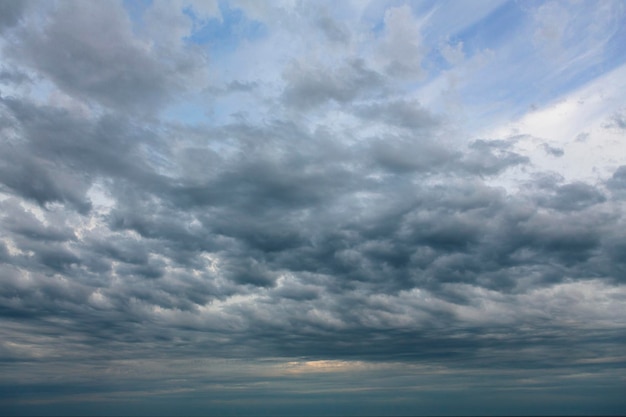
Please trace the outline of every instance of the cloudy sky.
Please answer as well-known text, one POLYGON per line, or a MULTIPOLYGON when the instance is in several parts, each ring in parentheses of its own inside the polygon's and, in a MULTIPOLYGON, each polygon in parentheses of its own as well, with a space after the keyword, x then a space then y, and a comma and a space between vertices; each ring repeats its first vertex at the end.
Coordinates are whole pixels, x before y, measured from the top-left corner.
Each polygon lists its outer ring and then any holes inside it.
POLYGON ((622 1, 537 2, 465 1, 156 1, 0 1, 0 414, 247 415, 379 415, 626 414, 626 140, 626 4, 622 1))

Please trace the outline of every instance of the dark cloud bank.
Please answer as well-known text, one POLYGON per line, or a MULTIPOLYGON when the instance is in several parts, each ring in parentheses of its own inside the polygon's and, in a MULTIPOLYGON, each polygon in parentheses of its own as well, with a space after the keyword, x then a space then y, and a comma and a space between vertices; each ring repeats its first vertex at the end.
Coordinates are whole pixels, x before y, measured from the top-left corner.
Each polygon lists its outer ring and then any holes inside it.
MULTIPOLYGON (((271 98, 275 113, 259 122, 236 117, 222 123, 188 125, 158 117, 162 109, 200 80, 207 59, 191 46, 149 45, 135 36, 124 10, 94 2, 48 7, 47 21, 32 31, 28 4, 2 1, 3 64, 0 73, 0 215, 0 408, 8 414, 415 414, 566 413, 624 413, 626 260, 626 165, 600 183, 568 182, 554 173, 537 173, 519 187, 495 186, 500 175, 511 170, 533 170, 529 158, 516 152, 507 138, 476 138, 462 145, 448 140, 448 121, 411 100, 393 99, 394 79, 363 61, 347 60, 332 70, 293 64, 283 73, 281 90, 271 98), (371 134, 356 134, 299 116, 339 110, 358 124, 371 127, 371 134), (20 92, 39 88, 44 79, 73 105, 57 105, 20 92), (94 12, 100 16, 98 30, 92 28, 94 12)), ((347 32, 325 17, 318 23, 333 42, 347 42, 347 32)), ((239 94, 256 94, 253 87, 239 94)))

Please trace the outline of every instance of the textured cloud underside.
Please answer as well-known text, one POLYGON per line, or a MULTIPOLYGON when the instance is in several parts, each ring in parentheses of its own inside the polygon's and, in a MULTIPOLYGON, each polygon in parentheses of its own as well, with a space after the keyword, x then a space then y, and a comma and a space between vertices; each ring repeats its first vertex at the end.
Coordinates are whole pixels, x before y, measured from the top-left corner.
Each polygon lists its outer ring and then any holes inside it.
MULTIPOLYGON (((414 412, 405 399, 420 392, 522 388, 519 404, 535 389, 563 389, 571 395, 591 384, 605 391, 605 413, 624 408, 616 393, 624 386, 626 311, 626 180, 624 52, 621 3, 567 5, 547 3, 538 8, 484 3, 451 19, 440 7, 327 4, 286 5, 240 2, 224 3, 0 2, 0 309, 0 404, 16 406, 62 402, 71 397, 80 403, 122 401, 126 390, 138 397, 192 398, 189 413, 198 411, 198 392, 220 392, 215 410, 255 414, 254 407, 237 405, 237 386, 254 405, 267 383, 287 396, 274 404, 344 392, 359 401, 387 401, 379 389, 395 390, 399 413, 414 412)), ((457 408, 436 408, 425 399, 431 413, 458 413, 457 408)), ((335 414, 358 409, 339 402, 335 414)), ((267 411, 294 412, 288 405, 267 411)), ((471 398, 460 396, 460 404, 473 404, 471 398)))

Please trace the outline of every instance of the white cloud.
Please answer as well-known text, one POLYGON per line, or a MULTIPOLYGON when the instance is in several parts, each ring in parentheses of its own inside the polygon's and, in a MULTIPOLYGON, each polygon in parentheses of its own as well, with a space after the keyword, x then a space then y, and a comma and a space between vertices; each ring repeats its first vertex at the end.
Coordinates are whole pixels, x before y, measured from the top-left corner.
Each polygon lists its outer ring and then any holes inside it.
POLYGON ((579 180, 596 181, 607 178, 619 166, 623 164, 622 155, 626 154, 626 144, 620 131, 607 129, 606 125, 611 116, 626 106, 626 66, 621 66, 584 86, 536 110, 532 110, 515 121, 486 129, 478 133, 479 137, 498 138, 517 137, 515 149, 531 158, 535 171, 554 171, 570 181, 579 180), (563 157, 557 157, 545 152, 544 144, 564 151, 563 157), (585 141, 577 140, 584 136, 585 141))

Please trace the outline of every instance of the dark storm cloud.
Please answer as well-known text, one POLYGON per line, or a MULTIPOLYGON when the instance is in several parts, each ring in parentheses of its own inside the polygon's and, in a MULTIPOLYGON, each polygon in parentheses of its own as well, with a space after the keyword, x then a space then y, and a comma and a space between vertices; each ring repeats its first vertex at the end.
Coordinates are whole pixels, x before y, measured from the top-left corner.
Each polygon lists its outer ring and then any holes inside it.
POLYGON ((18 141, 8 141, 0 144, 5 156, 0 163, 0 181, 9 189, 44 206, 52 202, 68 203, 83 214, 91 208, 86 193, 94 180, 105 178, 133 178, 133 181, 145 182, 147 188, 159 181, 152 167, 153 163, 149 157, 141 157, 142 143, 151 142, 155 156, 160 152, 154 135, 133 123, 123 116, 104 115, 93 120, 84 120, 66 110, 37 105, 12 98, 0 98, 0 104, 8 121, 10 129, 14 129, 22 138, 18 141))
MULTIPOLYGON (((160 144, 162 140, 139 136, 118 119, 105 118, 83 125, 66 114, 49 115, 44 108, 17 109, 16 102, 9 105, 30 142, 21 154, 29 156, 44 149, 62 168, 79 166, 85 178, 107 178, 120 186, 113 196, 117 201, 108 221, 113 231, 135 230, 141 237, 156 241, 152 248, 179 265, 193 265, 203 251, 220 253, 224 260, 224 276, 236 284, 273 285, 280 270, 330 274, 333 287, 348 288, 363 281, 375 288, 409 288, 418 284, 433 288, 442 282, 475 282, 480 276, 486 286, 511 286, 510 282, 501 281, 516 254, 527 248, 532 261, 541 265, 539 248, 547 259, 567 257, 585 259, 585 255, 598 245, 596 234, 555 228, 563 237, 551 235, 539 222, 562 221, 534 217, 510 219, 503 215, 510 211, 501 193, 474 181, 459 181, 456 187, 417 187, 397 181, 408 172, 436 174, 442 170, 494 174, 508 167, 525 161, 503 143, 478 141, 464 154, 453 153, 427 139, 393 138, 373 140, 372 154, 392 176, 382 180, 365 180, 367 168, 359 163, 360 152, 327 142, 324 135, 310 136, 294 125, 277 125, 265 130, 250 131, 244 126, 234 125, 219 133, 233 137, 243 148, 252 147, 254 154, 241 152, 228 159, 215 154, 212 169, 199 184, 194 177, 163 178, 155 174, 147 160, 151 156, 134 153, 140 143, 160 144), (367 206, 357 205, 351 194, 369 192, 373 197, 367 206), (508 234, 519 237, 503 245, 496 241, 508 234), (64 124, 75 136, 57 134, 64 124), (493 246, 499 246, 499 259, 493 259, 493 246), (252 133, 256 142, 248 141, 252 133), (319 213, 310 213, 313 206, 319 213)), ((148 265, 146 252, 130 249, 126 237, 92 245, 90 251, 131 266, 114 269, 119 274, 157 278, 163 274, 162 267, 148 265)), ((604 197, 583 183, 558 187, 536 201, 557 210, 581 210, 602 202, 604 197)), ((59 248, 52 252, 38 249, 36 258, 46 269, 65 270, 81 263, 74 252, 59 248)), ((9 182, 11 189, 42 204, 51 201, 74 203, 63 194, 40 196, 9 182)), ((193 153, 183 153, 181 164, 193 167, 193 153)), ((99 263, 89 260, 94 269, 114 270, 99 263)), ((546 265, 545 279, 551 282, 551 267, 546 265)), ((9 178, 23 178, 27 175, 14 175, 9 178)))
POLYGON ((24 197, 35 201, 43 206, 49 203, 68 203, 78 211, 85 213, 90 210, 90 204, 85 195, 87 188, 86 184, 67 172, 59 169, 48 161, 17 154, 8 150, 0 164, 0 180, 7 188, 24 197))
POLYGON ((141 265, 146 263, 148 260, 148 253, 144 245, 135 239, 129 238, 122 238, 113 243, 107 240, 93 241, 91 249, 101 255, 105 255, 112 259, 131 264, 141 265))
MULTIPOLYGON (((439 327, 464 320, 453 311, 459 307, 480 308, 453 286, 464 285, 504 294, 521 291, 520 281, 532 276, 532 287, 539 288, 573 279, 601 276, 612 271, 601 264, 615 255, 620 244, 618 217, 606 217, 598 208, 607 201, 601 192, 584 183, 560 185, 551 181, 516 196, 482 183, 481 175, 493 175, 527 160, 509 150, 508 143, 480 141, 454 153, 428 139, 428 131, 435 135, 439 125, 428 120, 413 128, 414 136, 371 139, 371 146, 334 144, 325 132, 308 133, 298 124, 278 122, 261 129, 242 124, 206 132, 209 143, 218 143, 227 136, 238 152, 227 154, 206 150, 207 168, 195 170, 195 149, 167 154, 160 148, 169 130, 150 135, 117 117, 106 115, 87 121, 45 108, 7 100, 3 103, 22 135, 20 143, 3 156, 4 167, 19 159, 31 162, 31 174, 46 166, 84 178, 82 187, 51 188, 56 194, 37 194, 12 178, 33 178, 16 172, 3 178, 10 190, 53 211, 52 201, 74 210, 78 200, 89 204, 85 191, 92 182, 116 185, 107 191, 113 207, 101 227, 91 230, 67 224, 44 224, 13 202, 3 224, 21 255, 5 250, 13 276, 37 270, 37 282, 62 274, 69 283, 39 284, 29 289, 18 287, 19 279, 5 283, 7 294, 19 294, 19 302, 6 302, 11 315, 23 314, 39 302, 41 315, 58 314, 71 322, 72 332, 84 332, 88 324, 100 329, 93 335, 122 342, 138 322, 146 322, 157 306, 165 314, 132 337, 147 343, 168 327, 166 339, 172 331, 221 331, 220 342, 212 348, 219 355, 279 355, 353 359, 396 358, 465 358, 493 342, 478 339, 479 330, 471 330, 461 339, 439 327), (201 305, 234 296, 251 297, 254 302, 229 305, 218 319, 202 319, 201 305), (155 154, 177 159, 183 169, 169 178, 156 173, 155 154), (429 305, 406 295, 418 289, 441 301, 429 305), (380 165, 362 164, 370 154, 380 165), (61 304, 65 313, 52 313, 61 304), (76 198, 68 191, 83 190, 76 198), (150 145, 152 152, 138 151, 150 145), (408 321, 399 328, 394 323, 408 321)), ((506 359, 504 344, 495 358, 506 359)), ((88 212, 79 210, 75 222, 88 212)))

